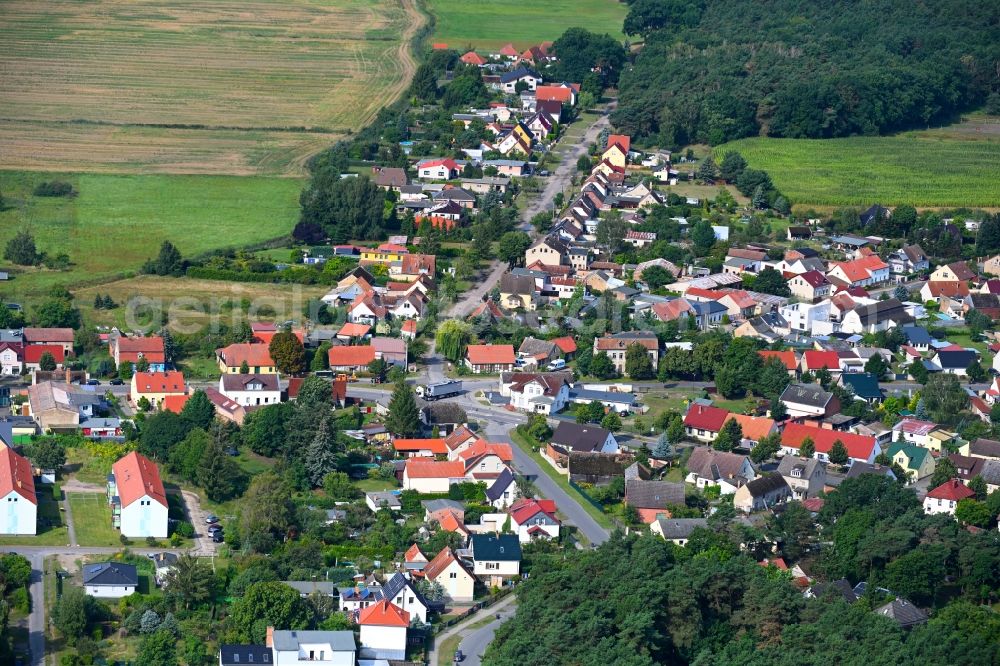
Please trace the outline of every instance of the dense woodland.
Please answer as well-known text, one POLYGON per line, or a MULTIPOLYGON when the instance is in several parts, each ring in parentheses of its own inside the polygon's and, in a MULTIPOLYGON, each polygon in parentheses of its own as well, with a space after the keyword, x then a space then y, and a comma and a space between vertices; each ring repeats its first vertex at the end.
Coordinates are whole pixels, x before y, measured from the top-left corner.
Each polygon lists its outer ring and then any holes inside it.
POLYGON ((796 0, 632 0, 624 31, 645 41, 632 67, 621 74, 620 105, 612 120, 620 131, 668 146, 702 143, 717 144, 747 136, 827 138, 860 134, 873 135, 950 121, 959 113, 996 100, 1000 89, 1000 4, 978 0, 948 0, 936 3, 916 3, 897 0, 847 0, 833 4, 796 0))
POLYGON ((519 589, 517 616, 500 628, 483 661, 494 666, 553 663, 634 665, 661 664, 913 664, 997 663, 1000 658, 1000 621, 994 612, 977 604, 994 601, 1000 574, 1000 538, 994 530, 972 535, 948 516, 925 516, 913 492, 884 477, 869 475, 845 481, 827 502, 815 525, 810 513, 794 502, 760 529, 731 520, 731 508, 709 519, 709 529, 697 530, 683 549, 654 536, 613 538, 600 548, 570 556, 537 556, 529 578, 519 589), (801 557, 812 573, 826 580, 869 580, 869 592, 851 605, 835 594, 807 600, 787 572, 756 564, 778 542, 787 557, 801 557), (905 632, 894 621, 870 612, 893 598, 875 590, 878 585, 936 610, 927 624, 905 632))

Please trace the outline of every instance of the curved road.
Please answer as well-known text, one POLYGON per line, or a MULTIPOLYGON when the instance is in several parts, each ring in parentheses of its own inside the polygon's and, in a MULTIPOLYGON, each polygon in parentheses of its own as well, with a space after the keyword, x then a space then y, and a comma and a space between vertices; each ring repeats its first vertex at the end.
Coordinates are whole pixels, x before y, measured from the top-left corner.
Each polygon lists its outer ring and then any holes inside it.
MULTIPOLYGON (((482 657, 495 635, 496 630, 513 616, 516 611, 516 600, 497 614, 501 617, 494 620, 488 624, 464 636, 458 648, 466 658, 461 663, 465 666, 480 666, 482 657)), ((492 609, 485 609, 486 614, 492 609)))

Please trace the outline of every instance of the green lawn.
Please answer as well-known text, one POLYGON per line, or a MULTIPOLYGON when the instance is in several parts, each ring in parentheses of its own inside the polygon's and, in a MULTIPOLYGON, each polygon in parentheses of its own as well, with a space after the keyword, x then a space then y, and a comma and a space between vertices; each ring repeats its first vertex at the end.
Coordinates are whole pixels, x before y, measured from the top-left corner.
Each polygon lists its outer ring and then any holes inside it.
POLYGON ((49 485, 37 484, 36 489, 36 496, 38 500, 37 515, 37 533, 33 536, 0 536, 0 546, 28 545, 33 546, 63 546, 69 544, 69 535, 58 504, 53 498, 53 486, 49 485))
MULTIPOLYGON (((56 283, 73 288, 138 270, 146 259, 155 256, 162 240, 170 240, 187 256, 223 247, 240 247, 289 234, 298 215, 298 196, 302 186, 301 180, 258 177, 64 174, 0 171, 0 188, 8 208, 0 213, 0 231, 5 238, 26 227, 34 234, 38 250, 52 256, 66 252, 73 265, 65 272, 42 269, 14 269, 14 279, 6 285, 5 295, 20 297, 37 295, 56 283), (69 181, 80 194, 72 198, 44 198, 31 195, 38 182, 54 179, 69 181)), ((13 269, 8 263, 3 270, 13 269)))
POLYGON ((544 41, 554 41, 569 27, 583 27, 595 33, 607 33, 618 39, 622 39, 621 27, 627 10, 626 5, 615 0, 549 0, 545 2, 506 2, 499 0, 428 0, 428 7, 435 20, 435 27, 432 38, 434 42, 446 42, 450 47, 460 50, 470 46, 480 49, 498 48, 510 42, 521 50, 544 41))
POLYGON ((72 512, 76 536, 80 546, 108 546, 112 547, 121 545, 119 533, 111 524, 111 510, 106 497, 103 493, 66 493, 67 498, 72 512))
POLYGON ((591 499, 569 484, 568 477, 557 472, 548 461, 541 456, 533 445, 513 428, 509 433, 513 443, 535 460, 545 474, 549 476, 566 492, 579 503, 584 510, 600 525, 606 529, 614 529, 615 525, 608 515, 603 512, 593 504, 591 499))
POLYGON ((240 454, 235 459, 238 465, 242 468, 244 472, 251 476, 259 474, 269 470, 274 466, 277 460, 258 455, 246 448, 240 450, 240 454))
POLYGON ((375 479, 366 478, 352 482, 361 492, 375 492, 391 490, 395 490, 399 488, 397 484, 391 480, 375 479))
POLYGON ((927 207, 969 206, 1000 207, 1000 118, 979 116, 958 125, 885 137, 858 137, 819 140, 801 139, 748 138, 715 147, 714 152, 717 161, 729 150, 738 150, 752 167, 766 170, 780 190, 796 205, 840 206, 849 205, 866 206, 876 202, 886 205, 910 204, 927 207))

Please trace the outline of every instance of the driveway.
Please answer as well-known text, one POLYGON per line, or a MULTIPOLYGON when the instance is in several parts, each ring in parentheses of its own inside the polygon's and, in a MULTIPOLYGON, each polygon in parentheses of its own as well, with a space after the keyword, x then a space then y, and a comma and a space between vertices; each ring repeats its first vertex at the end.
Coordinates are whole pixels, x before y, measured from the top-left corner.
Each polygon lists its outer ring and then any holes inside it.
MULTIPOLYGON (((501 612, 508 618, 513 613, 506 610, 512 605, 516 605, 516 597, 512 595, 499 602, 491 608, 484 609, 474 614, 468 619, 447 629, 434 638, 434 647, 428 655, 428 663, 432 666, 438 666, 440 656, 437 648, 448 639, 456 635, 464 637, 469 636, 480 631, 470 629, 470 626, 497 612, 501 612)), ((482 646, 483 651, 492 638, 492 632, 482 646)), ((462 664, 474 663, 479 664, 478 658, 475 662, 467 660, 462 664)), ((460 647, 463 651, 465 654, 465 647, 460 647)))
POLYGON ((498 628, 512 617, 516 611, 516 600, 512 603, 498 612, 497 608, 484 609, 483 613, 499 614, 499 619, 495 619, 485 626, 467 633, 461 632, 463 637, 459 647, 465 658, 461 663, 465 666, 480 666, 482 656, 493 639, 498 628))

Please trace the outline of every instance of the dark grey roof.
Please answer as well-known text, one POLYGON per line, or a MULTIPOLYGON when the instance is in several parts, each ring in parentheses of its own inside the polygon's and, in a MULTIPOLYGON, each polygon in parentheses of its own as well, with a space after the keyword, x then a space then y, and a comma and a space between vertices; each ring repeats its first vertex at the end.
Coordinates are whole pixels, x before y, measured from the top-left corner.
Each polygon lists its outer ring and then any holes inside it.
POLYGON ((872 464, 855 461, 851 466, 845 476, 845 478, 854 478, 866 474, 876 474, 884 476, 894 476, 892 472, 891 468, 877 464, 872 464))
POLYGON ((816 407, 825 407, 833 396, 833 394, 823 390, 819 384, 789 384, 780 396, 781 402, 791 402, 816 407))
POLYGON ((101 562, 103 563, 88 564, 83 566, 83 581, 85 585, 132 586, 136 586, 138 582, 137 568, 133 565, 117 562, 101 562))
POLYGON ((272 664, 272 651, 269 647, 258 645, 228 645, 224 644, 220 646, 220 662, 221 666, 244 666, 258 664, 272 664))
POLYGON ((491 501, 495 501, 501 497, 504 492, 514 480, 514 476, 508 467, 505 467, 500 474, 494 481, 492 485, 487 488, 486 493, 487 498, 491 501))
POLYGON ((580 452, 594 452, 602 446, 610 434, 609 430, 590 424, 579 424, 567 421, 560 421, 551 439, 552 443, 569 450, 580 452))
POLYGON ((990 485, 1000 485, 1000 461, 994 460, 984 460, 981 468, 979 474, 986 483, 990 485))
POLYGON ((876 609, 876 613, 895 620, 903 629, 927 622, 927 615, 921 610, 905 599, 898 598, 876 609))
POLYGON ((872 373, 844 373, 841 377, 841 382, 843 386, 851 388, 855 396, 864 399, 878 399, 884 397, 883 391, 880 387, 878 380, 872 373))
POLYGON ((279 391, 278 374, 223 374, 223 388, 227 391, 244 391, 251 390, 246 387, 253 383, 261 383, 263 391, 279 391))
POLYGON ((410 591, 423 606, 430 609, 441 608, 444 604, 428 601, 422 594, 415 585, 402 574, 397 572, 381 587, 386 600, 392 601, 404 588, 408 588, 410 591))
POLYGON ((472 539, 472 547, 473 559, 477 561, 520 561, 522 554, 518 536, 511 534, 473 534, 472 539))
POLYGON ((746 486, 752 497, 762 497, 772 492, 779 490, 783 487, 788 490, 788 486, 782 475, 775 473, 770 473, 748 482, 746 486))
POLYGON ((460 511, 464 511, 464 504, 458 501, 447 499, 437 499, 433 500, 423 500, 421 503, 425 511, 433 513, 443 509, 452 509, 460 511))
POLYGON ((818 467, 821 467, 822 463, 814 458, 804 458, 792 455, 785 455, 779 464, 777 470, 783 477, 793 477, 792 473, 795 468, 799 468, 799 476, 796 478, 809 479, 814 475, 818 467))
POLYGON ((983 457, 996 458, 1000 457, 1000 441, 992 440, 984 438, 978 438, 971 443, 970 448, 970 455, 974 456, 983 457))
POLYGON ((529 276, 516 275, 507 273, 502 276, 499 289, 501 293, 506 293, 522 295, 530 295, 535 293, 536 289, 535 282, 533 278, 529 276))
POLYGON ((701 518, 689 518, 687 519, 659 519, 656 521, 665 539, 687 539, 696 528, 707 528, 707 519, 701 518))
POLYGON ((353 631, 283 630, 274 630, 273 635, 273 643, 275 650, 284 651, 297 651, 300 643, 313 644, 329 644, 332 650, 339 652, 356 651, 356 645, 353 631))
POLYGON ((501 74, 500 79, 502 83, 508 83, 519 79, 526 76, 532 77, 536 79, 541 79, 538 75, 532 71, 524 67, 519 67, 517 69, 501 74))
POLYGON ((956 350, 954 351, 939 351, 936 359, 938 364, 943 369, 965 369, 978 358, 975 351, 965 350, 960 351, 956 350))
POLYGON ((910 345, 930 345, 933 340, 926 328, 919 326, 902 326, 902 332, 910 345))
POLYGON ((908 324, 913 322, 914 318, 906 312, 905 306, 897 298, 891 298, 884 301, 879 301, 871 305, 860 306, 853 311, 857 314, 862 325, 878 324, 891 320, 897 324, 908 324))
POLYGON ((857 601, 858 597, 850 583, 845 579, 841 579, 830 583, 821 583, 811 586, 807 591, 807 596, 818 598, 830 595, 839 595, 848 603, 853 603, 857 601))
POLYGON ((678 506, 683 506, 685 502, 685 488, 683 483, 677 483, 655 480, 646 481, 639 479, 631 479, 626 482, 625 496, 626 504, 642 509, 664 509, 671 505, 678 506))

